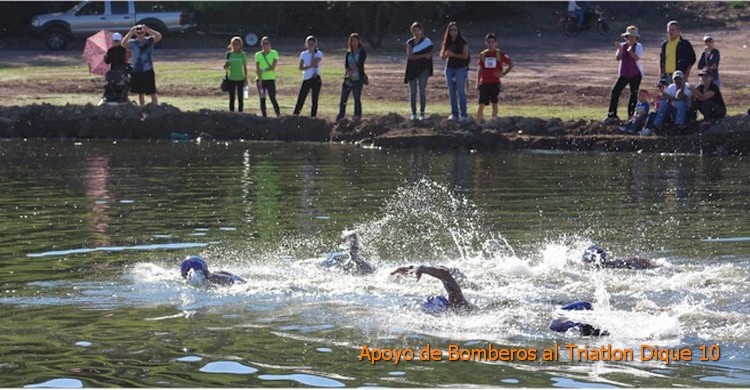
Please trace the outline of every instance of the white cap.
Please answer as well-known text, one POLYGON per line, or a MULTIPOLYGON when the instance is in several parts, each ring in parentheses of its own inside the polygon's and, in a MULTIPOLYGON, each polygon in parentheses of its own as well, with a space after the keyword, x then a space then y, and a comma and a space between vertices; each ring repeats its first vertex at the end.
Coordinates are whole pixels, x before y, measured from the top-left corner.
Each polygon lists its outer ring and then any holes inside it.
POLYGON ((122 35, 119 33, 114 33, 112 36, 113 43, 115 41, 121 41, 122 39, 122 35))

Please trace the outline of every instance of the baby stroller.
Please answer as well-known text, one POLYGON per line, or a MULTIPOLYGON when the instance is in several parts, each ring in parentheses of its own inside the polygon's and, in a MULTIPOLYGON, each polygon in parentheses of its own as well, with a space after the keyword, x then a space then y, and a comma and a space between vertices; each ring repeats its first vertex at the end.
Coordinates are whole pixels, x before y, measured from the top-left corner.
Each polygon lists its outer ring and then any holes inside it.
POLYGON ((130 71, 131 67, 129 65, 126 67, 121 67, 113 68, 106 73, 105 78, 104 94, 100 103, 100 105, 107 104, 113 104, 128 103, 128 92, 130 85, 130 71))

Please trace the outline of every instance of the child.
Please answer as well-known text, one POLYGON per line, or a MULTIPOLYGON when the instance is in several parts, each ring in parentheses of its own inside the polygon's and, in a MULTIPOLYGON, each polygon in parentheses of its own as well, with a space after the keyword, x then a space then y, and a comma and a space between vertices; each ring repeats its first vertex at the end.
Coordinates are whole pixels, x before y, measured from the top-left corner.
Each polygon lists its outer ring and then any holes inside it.
POLYGON ((649 106, 650 93, 644 89, 640 89, 638 96, 638 103, 636 104, 634 113, 628 122, 624 126, 620 126, 619 129, 623 132, 631 134, 635 134, 639 129, 643 128, 649 115, 650 105, 649 106))
POLYGON ((501 50, 497 48, 497 39, 494 33, 488 33, 485 38, 485 45, 488 48, 480 53, 477 83, 477 88, 479 91, 479 105, 477 113, 477 119, 482 121, 483 115, 484 107, 492 102, 492 119, 498 116, 498 99, 501 85, 500 78, 507 75, 513 68, 512 60, 501 50), (505 64, 507 68, 503 70, 505 64))
POLYGON ((659 89, 659 93, 655 97, 654 101, 655 111, 648 114, 648 116, 644 128, 638 134, 642 136, 649 136, 653 134, 652 128, 656 113, 663 98, 665 91, 668 86, 667 82, 664 80, 660 80, 657 84, 657 88, 659 89))

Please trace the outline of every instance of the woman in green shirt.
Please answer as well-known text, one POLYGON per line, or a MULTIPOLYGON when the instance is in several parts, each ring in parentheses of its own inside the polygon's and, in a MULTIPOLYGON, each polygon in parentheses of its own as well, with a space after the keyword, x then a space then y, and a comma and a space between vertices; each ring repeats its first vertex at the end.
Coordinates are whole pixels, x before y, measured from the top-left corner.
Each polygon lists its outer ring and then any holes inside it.
POLYGON ((268 37, 264 36, 261 40, 262 50, 255 53, 256 71, 257 76, 256 83, 260 100, 260 106, 263 117, 267 117, 266 106, 266 92, 270 99, 277 117, 280 116, 280 109, 276 99, 275 75, 275 71, 278 61, 279 55, 276 50, 271 49, 271 43, 268 37))
POLYGON ((228 48, 229 50, 226 54, 224 68, 227 72, 227 79, 229 82, 229 107, 230 111, 234 111, 235 96, 237 96, 239 113, 243 111, 243 89, 247 84, 248 75, 247 70, 247 54, 242 50, 243 46, 242 38, 237 36, 231 39, 228 48))

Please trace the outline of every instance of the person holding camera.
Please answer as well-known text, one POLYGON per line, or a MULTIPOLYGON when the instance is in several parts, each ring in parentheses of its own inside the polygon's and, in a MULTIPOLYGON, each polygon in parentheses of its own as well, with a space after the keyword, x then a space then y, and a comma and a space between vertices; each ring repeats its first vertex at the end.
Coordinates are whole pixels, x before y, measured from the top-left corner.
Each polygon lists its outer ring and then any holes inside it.
POLYGON ((153 46, 162 40, 162 34, 144 24, 133 26, 122 40, 121 45, 127 49, 129 48, 132 54, 133 68, 131 75, 131 92, 139 94, 139 102, 141 106, 145 106, 145 94, 151 95, 151 104, 158 105, 158 101, 152 60, 153 46))
POLYGON ((336 119, 338 121, 345 117, 347 101, 351 91, 354 101, 354 115, 353 120, 358 120, 362 117, 361 96, 362 90, 364 85, 368 84, 368 80, 364 68, 367 54, 361 45, 360 38, 356 32, 349 35, 348 44, 348 50, 345 55, 344 68, 345 66, 345 76, 341 91, 340 102, 340 109, 336 119))
POLYGON ((605 123, 619 122, 617 111, 620 95, 626 85, 629 85, 630 91, 630 97, 628 105, 628 117, 632 117, 638 102, 638 94, 639 88, 643 75, 643 69, 640 60, 644 53, 643 47, 638 41, 640 37, 638 30, 636 26, 628 26, 625 33, 621 34, 625 41, 615 43, 616 51, 616 60, 620 62, 619 72, 619 76, 612 90, 608 113, 605 123))

